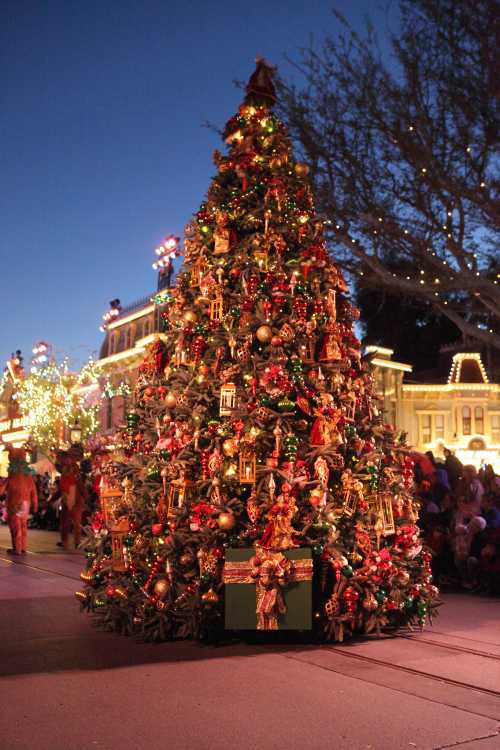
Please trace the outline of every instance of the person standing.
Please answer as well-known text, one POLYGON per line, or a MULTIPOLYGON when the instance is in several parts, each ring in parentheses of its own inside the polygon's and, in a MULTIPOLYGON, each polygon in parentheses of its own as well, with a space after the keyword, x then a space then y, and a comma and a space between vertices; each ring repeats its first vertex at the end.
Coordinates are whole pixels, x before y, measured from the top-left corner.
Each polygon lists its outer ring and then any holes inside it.
POLYGON ((457 487, 457 513, 455 519, 457 525, 467 523, 473 518, 481 515, 481 505, 484 493, 484 489, 479 479, 475 466, 471 465, 466 465, 463 470, 463 477, 457 487))
POLYGON ((448 475, 449 483, 453 491, 455 491, 463 474, 463 466, 459 459, 448 449, 445 448, 443 452, 445 457, 445 467, 448 475))
POLYGON ((26 460, 26 451, 22 448, 14 448, 7 446, 9 457, 8 476, 5 487, 6 493, 7 518, 12 540, 12 547, 6 551, 11 555, 27 554, 27 527, 30 510, 35 514, 38 510, 38 499, 36 487, 30 468, 26 460))
POLYGON ((61 501, 61 513, 60 522, 61 542, 57 545, 69 549, 71 531, 73 535, 75 549, 80 545, 82 516, 85 503, 85 490, 80 475, 78 456, 74 450, 65 452, 59 451, 57 467, 61 474, 59 482, 61 501))

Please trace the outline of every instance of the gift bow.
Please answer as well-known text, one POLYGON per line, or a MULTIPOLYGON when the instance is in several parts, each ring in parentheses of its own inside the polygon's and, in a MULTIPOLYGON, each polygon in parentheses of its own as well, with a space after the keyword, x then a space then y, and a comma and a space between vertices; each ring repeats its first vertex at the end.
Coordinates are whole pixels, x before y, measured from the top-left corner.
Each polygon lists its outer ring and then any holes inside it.
POLYGON ((224 583, 256 583, 256 602, 257 630, 275 630, 279 629, 278 618, 286 612, 286 606, 283 594, 283 588, 291 583, 310 580, 312 576, 312 560, 291 560, 282 553, 263 550, 252 557, 249 561, 231 562, 226 561, 224 568, 224 583))

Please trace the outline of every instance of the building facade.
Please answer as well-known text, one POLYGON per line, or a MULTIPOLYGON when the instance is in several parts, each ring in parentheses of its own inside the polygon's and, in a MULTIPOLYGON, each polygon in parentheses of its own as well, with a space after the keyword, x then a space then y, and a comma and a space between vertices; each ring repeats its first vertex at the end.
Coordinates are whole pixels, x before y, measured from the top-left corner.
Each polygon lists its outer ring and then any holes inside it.
POLYGON ((371 354, 374 366, 377 389, 383 400, 384 412, 388 421, 407 433, 409 442, 420 452, 432 450, 437 457, 442 456, 444 447, 451 449, 464 464, 473 464, 479 468, 483 463, 490 464, 500 473, 500 384, 490 382, 479 352, 459 352, 452 357, 447 382, 410 382, 412 367, 392 361, 392 351, 369 346, 366 351, 371 354))
POLYGON ((96 364, 108 384, 102 401, 100 420, 102 434, 110 433, 123 423, 130 396, 137 379, 138 369, 142 362, 146 347, 156 338, 163 336, 163 316, 169 296, 167 288, 121 309, 106 326, 105 335, 96 364))

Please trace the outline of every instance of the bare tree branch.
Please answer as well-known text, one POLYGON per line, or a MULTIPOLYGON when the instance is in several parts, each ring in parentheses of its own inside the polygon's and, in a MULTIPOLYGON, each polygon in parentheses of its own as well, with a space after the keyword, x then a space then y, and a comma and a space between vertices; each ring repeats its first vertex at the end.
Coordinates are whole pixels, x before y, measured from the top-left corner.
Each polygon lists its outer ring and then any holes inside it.
POLYGON ((500 350, 500 261, 499 252, 500 208, 499 147, 500 117, 497 49, 498 3, 494 0, 400 0, 401 31, 390 39, 395 64, 383 60, 371 26, 362 38, 337 14, 342 31, 336 38, 329 37, 321 48, 304 49, 296 66, 306 81, 302 88, 282 84, 284 113, 305 160, 309 161, 319 206, 327 223, 334 252, 355 277, 358 288, 379 288, 424 302, 453 322, 463 333, 500 350))

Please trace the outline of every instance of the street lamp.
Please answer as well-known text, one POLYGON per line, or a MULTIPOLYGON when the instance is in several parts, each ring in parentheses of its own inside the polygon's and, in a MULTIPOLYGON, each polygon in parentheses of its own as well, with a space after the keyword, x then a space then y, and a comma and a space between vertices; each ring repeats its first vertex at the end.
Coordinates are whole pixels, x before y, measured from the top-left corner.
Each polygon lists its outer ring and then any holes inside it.
POLYGON ((80 425, 78 419, 76 419, 74 425, 70 429, 70 444, 75 445, 80 444, 82 439, 82 430, 80 425))

